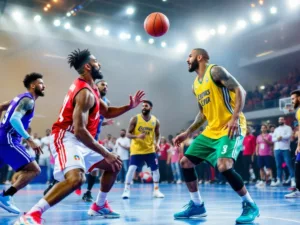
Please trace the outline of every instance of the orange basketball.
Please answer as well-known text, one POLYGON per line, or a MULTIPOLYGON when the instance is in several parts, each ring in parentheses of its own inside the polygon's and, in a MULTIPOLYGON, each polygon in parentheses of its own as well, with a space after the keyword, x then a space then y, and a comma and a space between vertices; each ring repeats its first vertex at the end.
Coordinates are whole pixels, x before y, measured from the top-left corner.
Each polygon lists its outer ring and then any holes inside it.
POLYGON ((169 22, 168 18, 163 14, 158 12, 154 12, 147 16, 147 17, 144 22, 144 28, 147 33, 152 36, 157 37, 164 35, 168 30, 170 25, 169 22))

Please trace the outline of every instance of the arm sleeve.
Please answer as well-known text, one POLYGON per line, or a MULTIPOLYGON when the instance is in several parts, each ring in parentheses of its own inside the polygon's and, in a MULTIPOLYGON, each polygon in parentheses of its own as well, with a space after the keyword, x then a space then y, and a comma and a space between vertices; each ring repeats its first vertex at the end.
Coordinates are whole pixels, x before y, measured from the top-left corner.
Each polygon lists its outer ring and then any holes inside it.
POLYGON ((19 112, 17 112, 15 111, 12 115, 10 119, 10 122, 13 128, 25 139, 31 138, 30 137, 30 136, 24 128, 23 124, 22 124, 21 120, 23 116, 23 114, 19 112))

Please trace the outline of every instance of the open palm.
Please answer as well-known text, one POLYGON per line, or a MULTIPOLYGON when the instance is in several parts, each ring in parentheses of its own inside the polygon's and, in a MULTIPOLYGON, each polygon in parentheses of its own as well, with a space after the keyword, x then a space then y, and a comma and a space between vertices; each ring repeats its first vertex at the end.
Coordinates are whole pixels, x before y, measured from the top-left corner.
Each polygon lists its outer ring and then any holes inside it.
POLYGON ((130 107, 132 108, 136 108, 139 104, 143 102, 143 97, 145 96, 145 92, 140 90, 139 91, 138 90, 134 96, 130 96, 130 107))

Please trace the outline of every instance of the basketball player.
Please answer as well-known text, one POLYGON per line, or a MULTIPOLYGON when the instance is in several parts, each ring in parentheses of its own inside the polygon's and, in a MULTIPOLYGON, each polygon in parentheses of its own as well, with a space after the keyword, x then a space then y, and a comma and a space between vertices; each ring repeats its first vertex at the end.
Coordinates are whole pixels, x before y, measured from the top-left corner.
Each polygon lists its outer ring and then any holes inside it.
MULTIPOLYGON (((15 224, 39 225, 42 224, 41 215, 51 207, 62 200, 85 182, 85 172, 90 172, 96 169, 101 169, 104 171, 101 178, 101 187, 95 203, 92 204, 88 212, 89 215, 99 215, 108 218, 118 218, 121 216, 111 209, 106 199, 107 195, 114 183, 118 173, 122 165, 120 158, 116 155, 109 152, 101 145, 94 138, 96 134, 99 122, 99 112, 100 108, 99 93, 94 81, 103 77, 100 71, 101 67, 96 58, 87 50, 76 50, 69 55, 68 60, 70 66, 75 68, 79 75, 70 88, 62 106, 58 120, 53 124, 50 146, 52 154, 55 159, 54 178, 60 182, 54 185, 52 189, 27 213, 21 217, 15 224)), ((119 115, 140 104, 143 92, 139 91, 134 97, 130 96, 130 104, 115 110, 114 114, 119 115)), ((105 117, 107 113, 107 106, 101 105, 101 112, 105 117)))
POLYGON ((236 221, 238 223, 248 223, 254 221, 259 214, 259 210, 248 192, 240 175, 233 169, 233 165, 238 156, 242 146, 243 138, 246 133, 246 119, 242 112, 246 94, 243 88, 238 82, 227 70, 222 67, 211 64, 209 64, 209 56, 206 50, 200 48, 192 50, 187 60, 189 68, 189 72, 196 72, 197 76, 193 85, 193 91, 198 103, 200 110, 193 124, 187 130, 176 137, 175 142, 177 146, 182 142, 192 133, 196 130, 207 120, 208 124, 202 134, 197 137, 189 147, 184 156, 180 162, 185 180, 190 193, 191 199, 186 209, 174 215, 176 219, 199 217, 206 216, 206 210, 198 190, 197 179, 195 172, 195 166, 204 161, 209 162, 213 167, 218 166, 218 169, 241 198, 242 200, 243 211, 241 215, 236 221))
POLYGON ((43 80, 42 81, 43 75, 36 73, 33 73, 26 75, 23 82, 27 92, 19 95, 9 102, 2 103, 0 107, 0 116, 6 109, 6 113, 4 116, 0 125, 0 164, 4 163, 10 165, 16 172, 12 186, 2 193, 0 195, 0 207, 1 207, 11 213, 19 214, 20 210, 15 206, 12 200, 12 196, 18 191, 24 187, 40 173, 40 168, 35 160, 29 154, 21 143, 22 138, 27 142, 28 146, 34 150, 36 154, 43 153, 41 149, 33 140, 26 130, 27 130, 34 115, 35 103, 37 98, 44 95, 45 86, 43 80))
MULTIPOLYGON (((295 167, 295 177, 296 187, 294 191, 293 192, 286 195, 285 194, 285 198, 300 198, 300 133, 298 130, 298 143, 295 154, 296 154, 295 167)), ((291 93, 291 101, 293 106, 296 111, 296 118, 298 122, 298 128, 300 125, 300 108, 299 110, 300 104, 300 90, 296 90, 291 93)))
POLYGON ((124 192, 121 198, 126 199, 130 198, 130 186, 137 167, 142 166, 146 162, 148 167, 150 167, 153 175, 154 189, 153 193, 153 197, 158 198, 164 198, 164 196, 159 190, 159 180, 160 176, 158 168, 158 160, 156 154, 159 150, 160 138, 160 124, 158 120, 155 116, 151 115, 151 112, 153 105, 151 101, 145 100, 142 105, 142 113, 135 116, 136 117, 131 118, 128 131, 127 138, 132 139, 130 149, 130 165, 128 171, 126 175, 124 192))

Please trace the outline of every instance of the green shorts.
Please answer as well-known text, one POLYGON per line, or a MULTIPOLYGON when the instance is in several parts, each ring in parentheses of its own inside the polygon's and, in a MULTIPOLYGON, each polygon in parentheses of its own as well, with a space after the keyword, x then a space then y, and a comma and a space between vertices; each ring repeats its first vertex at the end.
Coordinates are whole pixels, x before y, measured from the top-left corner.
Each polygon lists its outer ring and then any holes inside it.
POLYGON ((185 153, 186 156, 193 156, 199 158, 208 162, 213 166, 215 167, 219 158, 231 158, 235 160, 235 162, 240 152, 242 149, 242 145, 244 137, 243 136, 239 136, 233 139, 229 139, 228 136, 224 136, 218 139, 212 139, 205 136, 201 134, 195 139, 194 140, 185 153))

